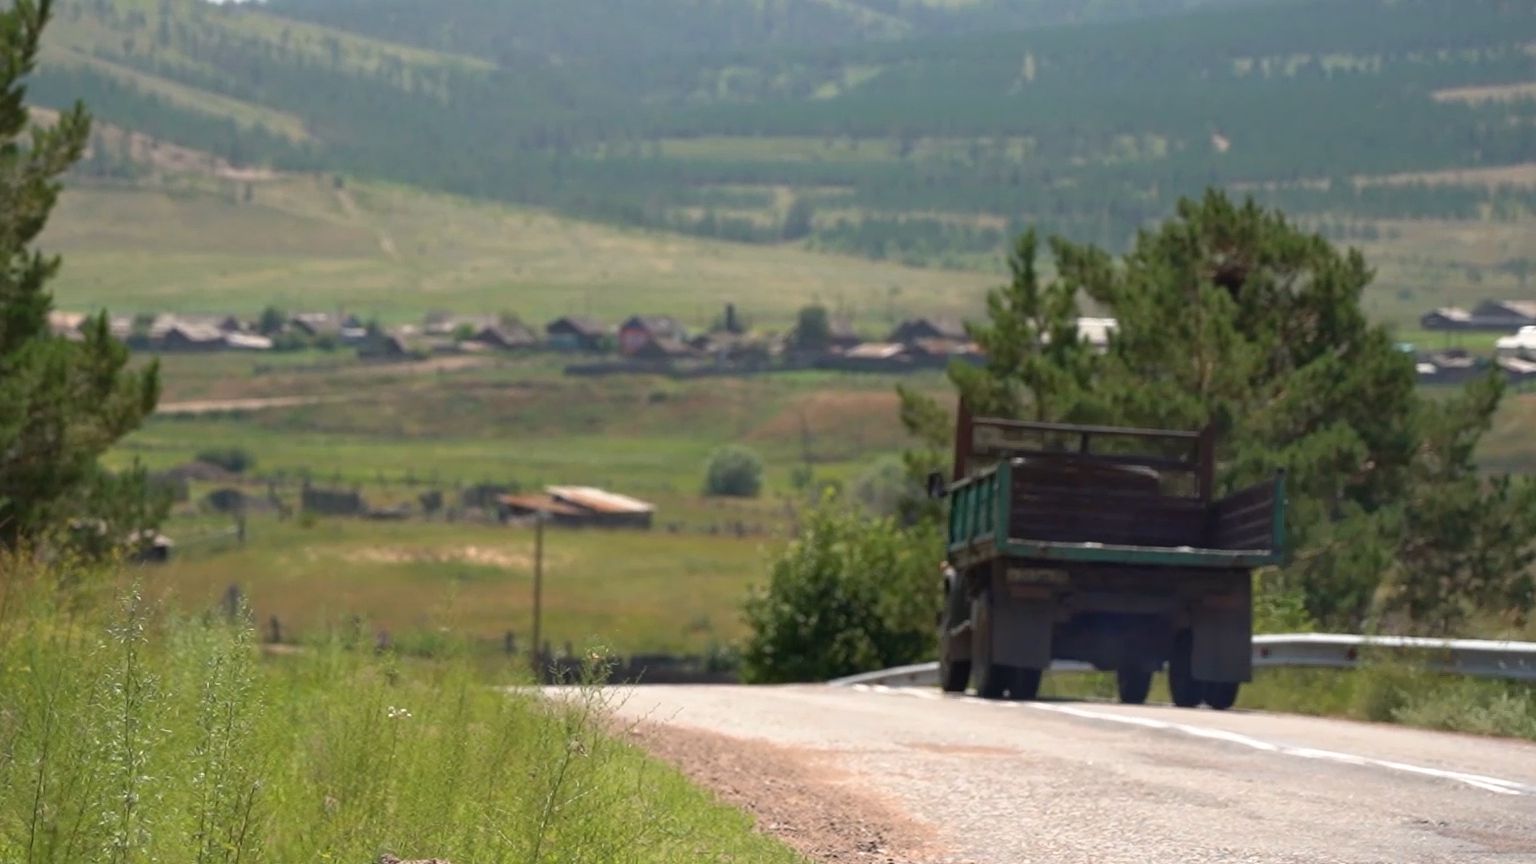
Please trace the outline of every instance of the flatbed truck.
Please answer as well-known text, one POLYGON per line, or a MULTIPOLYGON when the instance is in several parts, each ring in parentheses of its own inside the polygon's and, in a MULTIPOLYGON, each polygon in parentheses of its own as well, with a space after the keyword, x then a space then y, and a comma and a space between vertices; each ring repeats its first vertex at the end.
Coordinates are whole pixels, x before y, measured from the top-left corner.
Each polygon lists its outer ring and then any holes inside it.
POLYGON ((963 400, 958 415, 952 476, 930 476, 930 494, 948 499, 947 565, 939 634, 941 687, 962 693, 970 682, 983 699, 1036 699, 1043 672, 1056 660, 1076 660, 1116 674, 1119 701, 1138 705, 1147 699, 1153 675, 1166 667, 1171 700, 1182 707, 1230 708, 1242 683, 1251 680, 1252 572, 1285 561, 1285 477, 1283 473, 1225 497, 1215 498, 1215 439, 1212 433, 1046 423, 972 417, 963 400))

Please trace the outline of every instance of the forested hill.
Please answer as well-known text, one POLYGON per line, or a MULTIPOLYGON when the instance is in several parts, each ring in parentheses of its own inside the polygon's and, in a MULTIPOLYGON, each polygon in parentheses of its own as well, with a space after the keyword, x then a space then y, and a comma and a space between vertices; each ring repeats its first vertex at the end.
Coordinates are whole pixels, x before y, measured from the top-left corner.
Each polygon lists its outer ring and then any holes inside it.
POLYGON ((277 14, 436 50, 469 54, 517 67, 531 58, 613 67, 634 61, 747 50, 849 45, 857 42, 1040 27, 1060 24, 1150 17, 1205 6, 1244 4, 1255 0, 903 0, 561 0, 335 0, 270 0, 268 8, 277 14))
MULTIPOLYGON (((1435 172, 1536 162, 1536 4, 1493 0, 972 0, 274 0, 273 5, 210 5, 197 0, 63 0, 34 96, 53 106, 81 96, 106 120, 242 162, 372 175, 463 193, 550 206, 572 214, 756 242, 798 241, 880 257, 963 265, 994 261, 1008 233, 1029 224, 1122 248, 1137 228, 1168 214, 1175 198, 1214 183, 1247 190, 1346 233, 1379 218, 1521 219, 1536 211, 1532 186, 1447 182, 1435 172)), ((88 169, 107 174, 132 172, 104 146, 88 169)))

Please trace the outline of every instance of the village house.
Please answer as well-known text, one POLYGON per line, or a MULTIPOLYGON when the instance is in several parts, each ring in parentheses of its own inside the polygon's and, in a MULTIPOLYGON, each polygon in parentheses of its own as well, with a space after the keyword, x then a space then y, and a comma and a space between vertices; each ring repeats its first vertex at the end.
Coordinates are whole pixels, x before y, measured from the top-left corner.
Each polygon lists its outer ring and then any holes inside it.
POLYGON ((363 359, 398 361, 413 359, 424 354, 417 345, 413 344, 410 337, 399 333, 381 333, 358 346, 358 356, 363 359))
POLYGON ((573 486, 549 486, 543 494, 504 495, 498 498, 498 512, 502 522, 539 517, 556 524, 578 527, 629 528, 647 530, 653 525, 655 505, 627 496, 591 487, 573 486))
POLYGON ((223 350, 228 346, 225 340, 226 333, 216 327, 204 324, 176 322, 168 327, 155 341, 159 350, 170 352, 209 352, 223 350))
POLYGON ((457 315, 441 312, 435 312, 425 316, 423 323, 423 333, 433 336, 450 336, 462 332, 477 333, 488 328, 493 328, 502 324, 498 315, 457 315))
POLYGON ((538 338, 532 330, 520 322, 513 321, 506 323, 499 322, 483 326, 470 337, 469 341, 496 350, 507 351, 533 348, 538 346, 538 338))
POLYGON ((1434 310, 1421 317, 1420 322, 1422 329, 1433 330, 1499 331, 1512 332, 1522 327, 1536 325, 1536 301, 1507 300, 1503 301, 1485 301, 1470 311, 1455 307, 1445 307, 1434 310))
POLYGON ((960 360, 977 365, 985 361, 978 345, 966 340, 936 339, 919 339, 915 344, 908 346, 906 352, 911 362, 917 365, 939 368, 946 368, 952 360, 960 360))
POLYGON ((909 346, 899 343, 889 342, 885 343, 864 343, 839 353, 830 353, 818 359, 817 365, 823 368, 867 372, 904 372, 914 368, 914 360, 909 346))
POLYGON ((1536 381, 1536 362, 1520 357, 1507 356, 1496 359, 1496 364, 1504 373, 1507 380, 1514 385, 1521 385, 1536 381))
POLYGON ((82 313, 71 313, 56 311, 50 311, 48 318, 48 326, 52 335, 74 341, 81 341, 83 337, 83 328, 89 317, 82 313))
POLYGON ((1499 338, 1496 342, 1496 351, 1502 354, 1507 353, 1536 358, 1536 326, 1524 326, 1515 335, 1499 338))
POLYGON ((905 345, 915 345, 919 340, 930 339, 938 339, 960 341, 970 341, 964 323, 956 319, 926 317, 905 320, 895 328, 886 341, 890 343, 899 343, 905 345))
POLYGON ((545 329, 547 342, 550 347, 557 350, 573 351, 602 352, 606 346, 607 330, 601 323, 591 318, 579 316, 565 316, 549 323, 545 329))
POLYGON ((291 315, 288 322, 291 329, 312 338, 324 336, 329 336, 340 339, 344 330, 364 330, 366 325, 355 315, 320 312, 307 312, 291 315))
POLYGON ((849 349, 863 342, 851 322, 845 319, 837 319, 828 322, 828 347, 835 349, 849 349))
POLYGON ((634 357, 645 351, 652 354, 671 352, 688 338, 686 330, 674 317, 657 315, 636 315, 623 322, 618 333, 618 348, 621 355, 634 357))
POLYGON ((1472 314, 1475 319, 1492 323, 1498 323, 1501 329, 1514 330, 1527 326, 1536 326, 1536 301, 1524 300, 1507 300, 1505 301, 1486 301, 1474 309, 1472 314))
POLYGON ((1415 366, 1419 382, 1423 384, 1460 384, 1485 373, 1488 366, 1488 361, 1463 349, 1452 349, 1442 352, 1436 352, 1421 356, 1416 359, 1415 366))
POLYGON ((1118 322, 1113 318, 1096 318, 1080 317, 1077 321, 1078 338, 1100 353, 1107 350, 1111 336, 1118 330, 1118 322))

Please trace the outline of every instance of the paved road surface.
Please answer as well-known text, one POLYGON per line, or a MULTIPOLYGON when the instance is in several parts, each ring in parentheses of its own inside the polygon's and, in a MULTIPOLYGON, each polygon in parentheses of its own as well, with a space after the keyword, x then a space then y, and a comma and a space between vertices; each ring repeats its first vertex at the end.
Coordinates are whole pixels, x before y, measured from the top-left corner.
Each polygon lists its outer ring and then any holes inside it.
POLYGON ((990 864, 1097 862, 1536 862, 1536 745, 1342 721, 1267 714, 1067 702, 991 703, 969 697, 944 697, 934 690, 805 686, 775 688, 646 686, 627 691, 620 715, 781 745, 843 771, 861 791, 872 793, 934 829, 944 860, 990 864))

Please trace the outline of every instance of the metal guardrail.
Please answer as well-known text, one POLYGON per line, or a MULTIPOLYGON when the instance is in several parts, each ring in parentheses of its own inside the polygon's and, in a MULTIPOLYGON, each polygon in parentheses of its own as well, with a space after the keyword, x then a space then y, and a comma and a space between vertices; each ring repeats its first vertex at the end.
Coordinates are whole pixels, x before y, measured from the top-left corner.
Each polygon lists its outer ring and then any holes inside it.
MULTIPOLYGON (((1272 634, 1253 637, 1253 664, 1260 668, 1354 668, 1365 662, 1384 659, 1411 664, 1433 672, 1536 682, 1536 643, 1482 640, 1458 640, 1342 634, 1272 634)), ((828 682, 836 687, 857 684, 882 684, 888 686, 938 686, 938 663, 928 662, 845 677, 828 682)), ((1059 661, 1051 666, 1052 671, 1093 671, 1090 665, 1072 661, 1059 661)))

